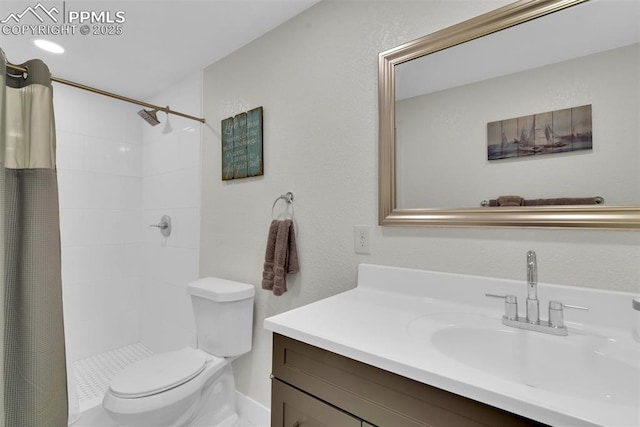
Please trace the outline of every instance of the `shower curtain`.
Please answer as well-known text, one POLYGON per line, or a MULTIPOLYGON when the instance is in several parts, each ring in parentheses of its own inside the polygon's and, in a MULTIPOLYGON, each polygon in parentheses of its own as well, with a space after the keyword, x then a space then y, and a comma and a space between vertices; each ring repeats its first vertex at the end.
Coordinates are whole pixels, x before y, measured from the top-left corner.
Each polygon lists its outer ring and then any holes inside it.
POLYGON ((4 53, 0 50, 0 375, 2 383, 0 390, 0 427, 61 427, 67 425, 68 409, 62 302, 60 237, 57 180, 55 164, 55 131, 51 82, 48 67, 39 60, 32 60, 22 65, 28 72, 27 77, 6 72, 4 53))

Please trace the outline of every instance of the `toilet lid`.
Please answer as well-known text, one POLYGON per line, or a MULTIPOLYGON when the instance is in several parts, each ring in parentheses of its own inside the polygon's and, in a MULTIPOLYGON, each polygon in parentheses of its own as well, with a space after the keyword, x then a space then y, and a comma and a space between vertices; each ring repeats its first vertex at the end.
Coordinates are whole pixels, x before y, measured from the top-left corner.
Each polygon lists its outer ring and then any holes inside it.
POLYGON ((158 354, 134 363, 128 366, 115 376, 110 385, 111 392, 117 396, 127 398, 137 398, 156 394, 178 386, 192 379, 205 369, 206 356, 203 351, 190 348, 185 348, 180 350, 158 354))

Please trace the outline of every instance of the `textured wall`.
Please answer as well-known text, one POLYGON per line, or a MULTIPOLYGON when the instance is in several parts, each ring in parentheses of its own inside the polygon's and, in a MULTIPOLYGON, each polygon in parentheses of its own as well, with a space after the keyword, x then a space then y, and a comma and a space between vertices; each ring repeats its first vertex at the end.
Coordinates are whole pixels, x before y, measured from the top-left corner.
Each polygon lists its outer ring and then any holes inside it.
POLYGON ((279 298, 259 289, 257 293, 253 351, 234 362, 238 390, 268 406, 270 397, 271 334, 262 329, 263 318, 355 287, 358 263, 363 262, 510 278, 525 278, 525 251, 532 248, 538 252, 540 281, 571 285, 637 291, 640 281, 640 233, 522 229, 379 228, 377 224, 377 53, 507 3, 503 1, 446 1, 396 2, 322 2, 205 70, 203 107, 208 124, 204 127, 200 276, 213 275, 260 285, 267 230, 271 217, 271 206, 275 198, 286 191, 294 192, 301 272, 289 277, 289 292, 279 298), (220 181, 220 119, 259 106, 264 106, 265 176, 228 182, 220 181), (372 225, 372 255, 354 254, 353 225, 372 225))

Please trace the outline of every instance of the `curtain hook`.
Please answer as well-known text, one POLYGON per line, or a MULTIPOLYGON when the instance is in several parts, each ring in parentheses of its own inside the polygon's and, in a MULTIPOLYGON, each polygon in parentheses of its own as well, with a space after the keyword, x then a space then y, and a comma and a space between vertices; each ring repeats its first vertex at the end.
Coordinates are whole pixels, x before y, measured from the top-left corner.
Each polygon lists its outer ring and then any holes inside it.
POLYGON ((29 74, 29 70, 27 66, 18 66, 7 62, 5 67, 9 69, 8 73, 7 74, 15 78, 19 77, 25 80, 27 79, 29 74))

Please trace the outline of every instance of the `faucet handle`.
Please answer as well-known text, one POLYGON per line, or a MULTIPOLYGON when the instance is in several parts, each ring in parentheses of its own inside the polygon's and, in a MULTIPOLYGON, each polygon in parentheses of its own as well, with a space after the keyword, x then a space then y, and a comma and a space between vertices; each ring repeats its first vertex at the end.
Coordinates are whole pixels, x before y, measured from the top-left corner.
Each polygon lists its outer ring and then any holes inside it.
POLYGON ((511 294, 505 295, 501 295, 495 294, 485 293, 485 296, 488 297, 501 299, 510 300, 514 300, 510 302, 512 302, 518 299, 517 298, 516 296, 511 294))
POLYGON ((590 309, 587 307, 574 305, 566 304, 556 300, 550 300, 549 303, 549 308, 552 309, 560 310, 563 308, 577 309, 580 310, 588 311, 590 309))
POLYGON ((517 296, 511 294, 507 295, 488 294, 488 293, 484 296, 488 297, 504 299, 505 301, 505 312, 504 317, 510 320, 518 320, 517 296))
POLYGON ((565 304, 563 304, 561 305, 565 308, 576 309, 586 311, 590 310, 589 309, 588 307, 565 304))
POLYGON ((555 300, 549 300, 549 326, 555 328, 564 328, 563 309, 564 308, 583 310, 589 310, 588 307, 565 304, 559 301, 555 300))
POLYGON ((485 296, 488 297, 503 299, 507 298, 506 297, 506 295, 502 295, 494 294, 485 293, 485 296))

